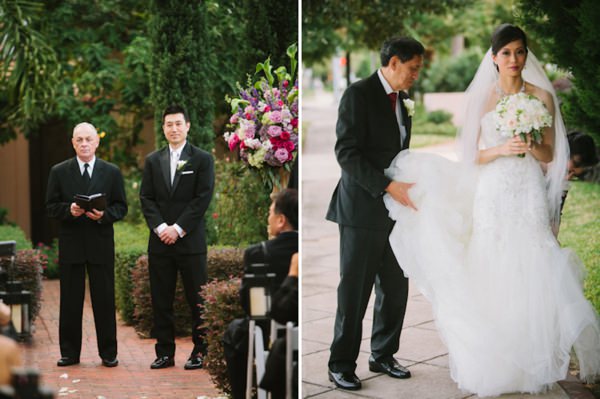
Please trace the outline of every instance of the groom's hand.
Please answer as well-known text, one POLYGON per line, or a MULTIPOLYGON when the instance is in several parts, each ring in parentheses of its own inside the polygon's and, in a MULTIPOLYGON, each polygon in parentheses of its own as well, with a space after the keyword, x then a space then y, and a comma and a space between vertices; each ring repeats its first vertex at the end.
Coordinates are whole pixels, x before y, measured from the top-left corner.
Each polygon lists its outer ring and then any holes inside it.
POLYGON ((408 191, 415 183, 409 183, 393 181, 387 186, 386 190, 392 197, 396 201, 403 205, 412 209, 418 212, 418 210, 410 198, 408 191))

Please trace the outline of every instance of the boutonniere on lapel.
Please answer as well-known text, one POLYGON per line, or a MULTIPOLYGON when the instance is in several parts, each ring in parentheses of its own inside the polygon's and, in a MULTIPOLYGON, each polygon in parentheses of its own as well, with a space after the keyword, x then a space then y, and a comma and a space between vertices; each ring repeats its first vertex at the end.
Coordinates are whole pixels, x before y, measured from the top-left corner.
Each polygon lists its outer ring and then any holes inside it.
POLYGON ((414 101, 408 98, 407 99, 403 99, 403 103, 406 108, 408 116, 411 117, 415 114, 415 105, 414 101))
POLYGON ((176 171, 180 172, 181 171, 184 169, 188 161, 186 160, 179 160, 177 163, 176 171))

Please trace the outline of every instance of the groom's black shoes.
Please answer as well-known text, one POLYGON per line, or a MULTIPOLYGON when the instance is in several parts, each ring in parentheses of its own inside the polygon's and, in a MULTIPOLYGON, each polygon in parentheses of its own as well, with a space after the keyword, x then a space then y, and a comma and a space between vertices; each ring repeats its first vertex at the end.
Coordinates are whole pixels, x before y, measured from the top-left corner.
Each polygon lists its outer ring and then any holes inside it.
POLYGON ((354 372, 335 372, 328 369, 329 380, 335 384, 339 388, 349 390, 357 390, 361 389, 361 382, 354 372))
POLYGON ((402 366, 392 357, 382 360, 378 361, 371 355, 369 359, 369 370, 373 372, 384 373, 394 378, 404 379, 412 377, 410 371, 406 368, 402 366))

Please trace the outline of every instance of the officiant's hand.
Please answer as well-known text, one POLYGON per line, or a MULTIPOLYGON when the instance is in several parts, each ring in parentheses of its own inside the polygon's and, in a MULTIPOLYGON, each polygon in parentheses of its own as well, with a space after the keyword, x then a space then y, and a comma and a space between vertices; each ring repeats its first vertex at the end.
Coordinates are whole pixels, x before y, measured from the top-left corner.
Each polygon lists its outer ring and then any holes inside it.
POLYGON ((85 210, 81 208, 74 202, 70 204, 70 211, 71 215, 75 217, 79 217, 86 212, 85 211, 85 210))
POLYGON ((104 211, 100 211, 95 209, 92 209, 92 211, 89 211, 85 213, 87 217, 95 221, 97 221, 101 219, 104 213, 104 211))
POLYGON ((396 201, 403 205, 412 209, 416 211, 418 210, 410 198, 408 191, 415 183, 409 183, 393 181, 387 186, 386 190, 392 197, 396 201))

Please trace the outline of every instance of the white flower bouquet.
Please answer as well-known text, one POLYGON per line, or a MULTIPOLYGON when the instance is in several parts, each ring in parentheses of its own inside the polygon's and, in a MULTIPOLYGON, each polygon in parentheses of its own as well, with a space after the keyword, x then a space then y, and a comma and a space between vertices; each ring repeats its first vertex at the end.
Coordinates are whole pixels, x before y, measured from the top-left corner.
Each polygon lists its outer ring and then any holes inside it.
MULTIPOLYGON (((526 135, 531 133, 531 139, 541 144, 543 128, 548 127, 552 125, 552 117, 546 108, 543 102, 533 95, 522 93, 518 93, 501 98, 496 106, 494 116, 495 126, 502 136, 507 137, 511 137, 519 135, 522 141, 526 141, 526 135)), ((519 154, 519 157, 524 157, 524 154, 519 154)))

